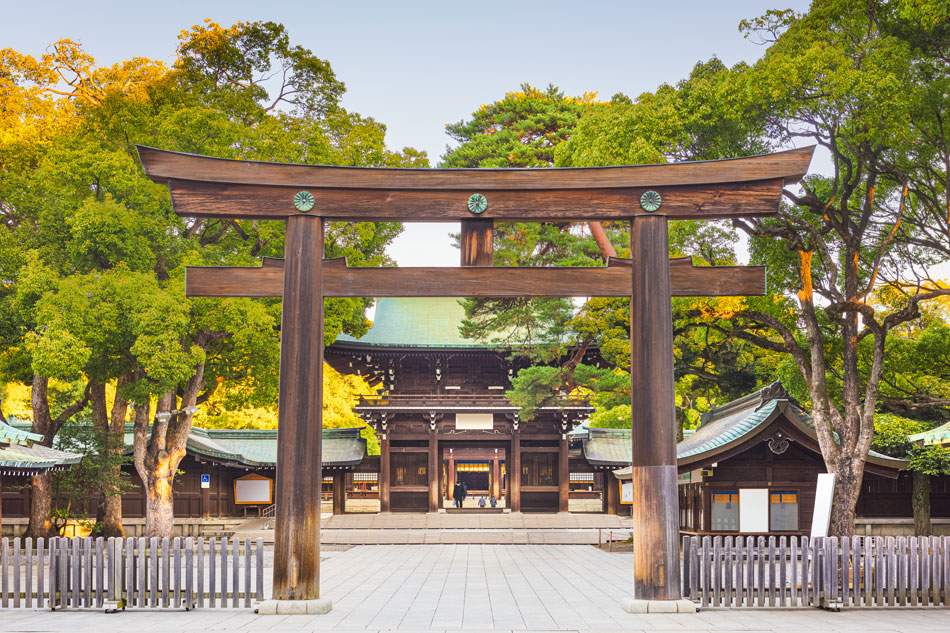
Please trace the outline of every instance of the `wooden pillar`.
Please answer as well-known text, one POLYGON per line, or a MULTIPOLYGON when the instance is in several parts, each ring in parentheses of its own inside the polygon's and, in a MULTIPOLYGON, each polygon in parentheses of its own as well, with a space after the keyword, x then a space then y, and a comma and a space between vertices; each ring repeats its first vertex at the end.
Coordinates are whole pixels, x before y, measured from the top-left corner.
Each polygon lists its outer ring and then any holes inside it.
POLYGON ((323 218, 298 215, 288 218, 286 227, 279 386, 276 510, 273 581, 273 598, 279 600, 307 600, 319 598, 319 539, 322 478, 322 375, 323 353, 323 297, 321 284, 324 243, 323 218))
POLYGON ((334 515, 345 514, 346 484, 346 471, 339 470, 333 473, 333 507, 332 511, 334 515))
POLYGON ((499 457, 496 448, 496 452, 493 458, 492 469, 492 485, 491 494, 497 499, 499 499, 501 495, 500 480, 500 472, 499 457))
POLYGON ((631 305, 631 364, 633 521, 634 543, 634 600, 676 600, 681 598, 679 556, 675 410, 674 405, 673 346, 668 228, 667 218, 661 216, 635 216, 631 226, 632 296, 631 305))
POLYGON ((611 472, 604 472, 604 493, 606 500, 606 510, 607 514, 617 515, 619 513, 620 487, 620 482, 611 472))
POLYGON ((506 500, 506 506, 511 508, 512 512, 521 512, 520 486, 521 482, 521 458, 520 435, 520 429, 513 431, 512 435, 510 469, 507 470, 508 484, 508 495, 510 498, 506 500))
POLYGON ((461 266, 493 266, 493 219, 467 219, 461 220, 461 266))
POLYGON ((427 469, 428 477, 428 508, 429 512, 438 512, 440 491, 439 489, 438 444, 437 436, 434 432, 430 434, 428 442, 428 465, 427 469))
POLYGON ((380 437, 380 464, 378 476, 378 485, 380 505, 380 512, 391 512, 390 499, 390 442, 388 438, 388 430, 384 429, 380 437))
POLYGON ((570 481, 569 474, 569 465, 568 442, 566 432, 562 432, 559 443, 558 460, 558 484, 559 488, 558 501, 558 512, 569 512, 569 485, 570 481))
POLYGON ((449 455, 447 472, 446 493, 446 498, 454 500, 454 488, 456 475, 455 468, 454 453, 450 451, 449 455))

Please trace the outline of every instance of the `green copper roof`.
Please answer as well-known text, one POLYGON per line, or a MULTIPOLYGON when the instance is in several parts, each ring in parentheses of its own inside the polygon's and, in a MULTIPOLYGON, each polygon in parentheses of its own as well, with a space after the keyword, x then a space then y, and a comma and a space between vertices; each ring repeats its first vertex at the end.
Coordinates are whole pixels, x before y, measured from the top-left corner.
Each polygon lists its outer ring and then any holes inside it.
POLYGON ((42 435, 27 431, 28 425, 19 424, 22 428, 18 428, 5 423, 0 423, 0 468, 16 469, 18 474, 30 474, 51 469, 58 469, 78 463, 81 459, 80 455, 62 451, 34 443, 42 440, 42 435))
POLYGON ((919 443, 923 445, 941 445, 950 443, 950 422, 931 430, 907 436, 909 441, 915 443, 919 443))
POLYGON ((489 346, 464 337, 459 332, 459 327, 465 315, 458 298, 428 297, 411 298, 378 298, 373 326, 360 340, 348 335, 340 335, 335 343, 357 343, 367 345, 391 347, 427 347, 480 348, 489 346))
MULTIPOLYGON (((277 460, 277 429, 209 429, 193 426, 187 442, 186 451, 190 455, 257 468, 275 468, 277 460)), ((323 429, 322 442, 322 465, 329 467, 352 466, 360 463, 366 454, 366 440, 360 436, 360 428, 343 428, 339 429, 323 429)), ((133 440, 132 425, 127 424, 124 439, 127 451, 131 451, 133 440)))
POLYGON ((43 440, 42 435, 30 432, 24 429, 14 427, 8 424, 0 422, 0 443, 5 444, 15 444, 25 446, 29 446, 34 442, 43 440))
MULTIPOLYGON (((804 433, 813 438, 817 446, 817 436, 809 417, 785 391, 781 384, 777 382, 762 389, 715 408, 704 414, 701 426, 690 436, 677 444, 677 458, 681 464, 695 464, 708 454, 716 455, 744 441, 746 437, 754 435, 759 429, 769 426, 778 416, 783 415, 804 433)), ((583 449, 585 456, 592 465, 630 465, 632 458, 632 440, 631 431, 626 429, 605 429, 591 428, 587 438, 583 440, 583 449)), ((887 468, 902 469, 906 467, 905 461, 888 457, 871 450, 868 461, 887 468)), ((615 472, 618 476, 629 475, 630 468, 615 472)))
MULTIPOLYGON (((256 468, 275 468, 277 460, 277 430, 239 429, 209 429, 193 426, 187 441, 186 452, 191 455, 256 468)), ((323 429, 322 442, 322 464, 328 467, 354 466, 360 463, 366 454, 366 440, 360 436, 360 428, 343 428, 339 429, 323 429)), ((17 467, 5 462, 4 451, 16 449, 32 450, 45 459, 59 455, 61 464, 78 463, 80 456, 33 444, 29 449, 25 447, 0 447, 0 466, 17 467)), ((133 424, 125 424, 124 441, 127 452, 131 453, 133 445, 133 424)), ((24 451, 15 451, 15 456, 19 460, 24 451)), ((15 458, 12 451, 9 458, 15 458)), ((16 426, 25 426, 22 422, 16 426)), ((34 465, 30 468, 40 468, 34 465)))

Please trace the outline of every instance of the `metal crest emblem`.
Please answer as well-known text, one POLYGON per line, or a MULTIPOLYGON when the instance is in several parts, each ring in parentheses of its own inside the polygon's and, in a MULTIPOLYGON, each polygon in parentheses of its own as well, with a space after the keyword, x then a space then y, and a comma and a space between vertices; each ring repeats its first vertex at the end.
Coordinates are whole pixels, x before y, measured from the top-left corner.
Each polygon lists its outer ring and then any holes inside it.
POLYGON ((467 202, 467 205, 470 212, 476 215, 483 213, 487 209, 488 203, 486 197, 478 192, 470 196, 467 202))
POLYGON ((293 199, 293 203, 296 209, 301 212, 308 212, 313 209, 315 202, 315 198, 309 191, 303 190, 296 193, 293 199))
POLYGON ((656 211, 660 208, 662 201, 660 194, 653 190, 648 190, 641 195, 640 202, 641 207, 646 211, 651 213, 656 211))

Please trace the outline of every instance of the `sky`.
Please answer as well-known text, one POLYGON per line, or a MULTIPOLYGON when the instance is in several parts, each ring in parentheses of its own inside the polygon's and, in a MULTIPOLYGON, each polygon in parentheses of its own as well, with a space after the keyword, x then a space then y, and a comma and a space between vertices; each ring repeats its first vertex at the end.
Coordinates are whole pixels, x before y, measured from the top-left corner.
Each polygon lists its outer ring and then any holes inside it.
MULTIPOLYGON (((434 167, 451 143, 444 125, 466 119, 481 105, 497 100, 526 82, 542 88, 552 83, 569 95, 595 91, 603 100, 620 91, 632 97, 686 77, 697 62, 716 56, 729 66, 742 61, 755 62, 765 49, 743 38, 737 27, 741 20, 756 17, 771 9, 807 10, 806 0, 786 0, 779 4, 746 0, 587 1, 411 1, 250 1, 240 0, 86 1, 0 0, 0 48, 11 47, 23 53, 41 55, 49 44, 61 38, 77 39, 101 66, 139 55, 173 63, 179 31, 208 19, 227 26, 237 21, 270 20, 286 25, 293 43, 302 45, 329 62, 347 89, 342 106, 386 124, 388 145, 394 149, 410 146, 427 151, 434 167)), ((458 224, 410 224, 389 250, 400 266, 458 266, 458 253, 447 234, 459 231, 458 224)))

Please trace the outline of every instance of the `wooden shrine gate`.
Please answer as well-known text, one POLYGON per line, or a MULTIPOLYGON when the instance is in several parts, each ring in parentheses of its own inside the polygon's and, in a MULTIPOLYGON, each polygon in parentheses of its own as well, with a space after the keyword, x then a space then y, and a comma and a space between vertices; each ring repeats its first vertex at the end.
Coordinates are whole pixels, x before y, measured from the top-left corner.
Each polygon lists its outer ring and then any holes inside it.
POLYGON ((188 268, 186 286, 188 296, 283 297, 279 392, 279 422, 273 598, 277 600, 311 600, 319 598, 319 504, 321 481, 323 302, 325 297, 431 296, 516 297, 535 296, 630 296, 631 300, 632 457, 634 499, 634 599, 671 601, 681 598, 675 432, 671 296, 762 295, 765 291, 765 269, 750 267, 693 267, 688 260, 669 260, 668 223, 670 219, 717 219, 775 215, 783 187, 804 177, 814 148, 739 159, 659 165, 555 169, 400 169, 318 166, 227 160, 138 147, 147 176, 170 187, 175 214, 192 217, 286 220, 285 259, 265 259, 262 268, 188 268), (631 221, 631 259, 598 268, 493 268, 492 221, 631 221), (462 268, 349 268, 343 261, 323 260, 325 221, 462 221, 462 268))

